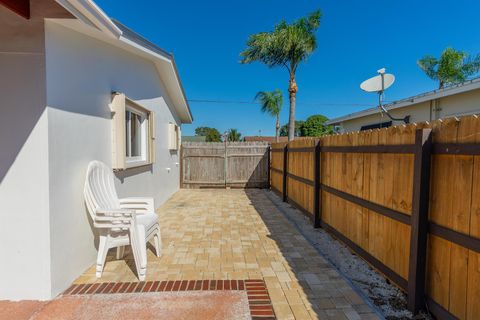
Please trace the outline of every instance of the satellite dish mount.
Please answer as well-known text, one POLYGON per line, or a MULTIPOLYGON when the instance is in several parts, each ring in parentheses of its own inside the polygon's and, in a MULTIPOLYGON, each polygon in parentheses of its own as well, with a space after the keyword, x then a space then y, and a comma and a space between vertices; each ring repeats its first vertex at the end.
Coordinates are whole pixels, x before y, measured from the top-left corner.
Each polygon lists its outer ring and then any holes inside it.
POLYGON ((395 118, 387 111, 383 105, 384 91, 390 87, 394 83, 395 79, 394 75, 385 73, 386 69, 382 67, 382 69, 377 70, 378 75, 362 82, 360 86, 363 91, 370 92, 376 92, 379 97, 379 107, 382 113, 387 115, 392 121, 402 121, 405 123, 409 123, 410 116, 406 116, 405 118, 395 118))

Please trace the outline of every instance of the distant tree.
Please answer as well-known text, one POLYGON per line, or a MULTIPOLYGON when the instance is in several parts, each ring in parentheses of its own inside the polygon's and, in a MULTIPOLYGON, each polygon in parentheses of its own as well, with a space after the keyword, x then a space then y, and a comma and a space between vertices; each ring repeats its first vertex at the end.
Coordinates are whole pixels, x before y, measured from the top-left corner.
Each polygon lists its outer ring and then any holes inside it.
POLYGON ((227 138, 229 142, 231 142, 240 141, 241 137, 241 133, 239 133, 237 129, 230 129, 228 133, 228 137, 227 138))
POLYGON ((209 127, 197 127, 195 130, 195 134, 198 136, 205 136, 207 142, 221 142, 221 135, 219 131, 217 129, 209 127))
POLYGON ((313 115, 308 117, 302 126, 301 131, 301 136, 312 137, 318 137, 329 134, 333 133, 333 127, 325 125, 325 122, 329 119, 323 115, 313 115))
POLYGON ((439 88, 443 88, 447 85, 463 82, 480 71, 480 54, 473 57, 463 51, 456 50, 449 47, 444 50, 439 58, 429 55, 427 55, 417 61, 418 66, 422 69, 427 76, 433 80, 438 81, 439 88))
POLYGON ((212 128, 208 127, 197 127, 195 130, 195 135, 200 136, 206 136, 211 129, 212 131, 212 128))
POLYGON ((286 68, 289 74, 289 88, 288 88, 290 104, 289 121, 289 126, 291 133, 288 138, 289 141, 294 139, 295 123, 296 96, 298 89, 296 82, 296 73, 298 66, 310 56, 317 47, 317 41, 315 33, 320 25, 321 11, 317 10, 306 17, 297 20, 290 24, 285 21, 282 21, 274 27, 274 30, 269 32, 261 32, 250 36, 247 42, 247 48, 240 54, 242 58, 241 63, 261 62, 270 67, 274 67, 278 66, 286 68))
POLYGON ((221 142, 221 135, 219 131, 217 129, 213 128, 207 133, 206 137, 206 141, 209 142, 221 142))
MULTIPOLYGON (((304 123, 304 121, 300 120, 296 120, 295 123, 295 131, 294 136, 297 137, 301 136, 302 134, 302 127, 304 123)), ((288 136, 288 129, 289 125, 287 123, 280 128, 280 136, 288 136)))
POLYGON ((271 92, 261 91, 256 94, 255 99, 259 101, 261 105, 261 111, 270 115, 276 117, 276 142, 280 141, 279 140, 280 122, 279 116, 283 105, 283 96, 282 92, 278 89, 271 92))

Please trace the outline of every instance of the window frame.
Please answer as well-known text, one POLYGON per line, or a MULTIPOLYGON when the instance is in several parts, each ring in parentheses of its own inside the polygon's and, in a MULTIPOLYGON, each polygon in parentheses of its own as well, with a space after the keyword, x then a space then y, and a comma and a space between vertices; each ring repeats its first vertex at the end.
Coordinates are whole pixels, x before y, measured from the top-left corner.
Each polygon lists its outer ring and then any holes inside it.
POLYGON ((155 116, 154 112, 145 107, 133 100, 128 98, 122 93, 113 93, 110 106, 112 113, 112 168, 116 171, 139 167, 155 163, 155 116), (127 112, 138 115, 144 118, 141 125, 141 147, 141 155, 132 157, 127 155, 128 144, 126 139, 130 136, 127 130, 127 112))
POLYGON ((129 146, 129 131, 127 127, 129 124, 131 129, 131 118, 130 121, 125 120, 126 122, 126 127, 125 133, 126 137, 125 142, 125 155, 126 159, 125 159, 127 167, 132 167, 144 165, 148 164, 149 152, 149 135, 148 131, 149 123, 149 117, 148 113, 135 106, 129 101, 127 99, 125 109, 125 115, 128 113, 137 115, 143 118, 140 129, 140 156, 134 156, 128 155, 129 148, 131 153, 132 146, 130 142, 130 149, 129 146))

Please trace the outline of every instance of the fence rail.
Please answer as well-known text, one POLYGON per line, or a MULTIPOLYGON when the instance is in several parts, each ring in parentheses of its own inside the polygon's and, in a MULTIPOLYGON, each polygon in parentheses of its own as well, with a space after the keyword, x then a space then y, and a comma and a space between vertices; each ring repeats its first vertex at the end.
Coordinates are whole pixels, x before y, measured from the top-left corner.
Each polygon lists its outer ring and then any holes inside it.
POLYGON ((325 137, 315 140, 294 141, 287 144, 272 144, 271 155, 271 188, 286 201, 297 207, 308 216, 316 227, 321 226, 345 243, 369 263, 383 273, 408 294, 408 306, 411 311, 416 312, 428 305, 429 310, 440 319, 476 319, 480 313, 480 216, 480 120, 476 115, 459 119, 455 118, 436 121, 432 123, 422 123, 325 137))

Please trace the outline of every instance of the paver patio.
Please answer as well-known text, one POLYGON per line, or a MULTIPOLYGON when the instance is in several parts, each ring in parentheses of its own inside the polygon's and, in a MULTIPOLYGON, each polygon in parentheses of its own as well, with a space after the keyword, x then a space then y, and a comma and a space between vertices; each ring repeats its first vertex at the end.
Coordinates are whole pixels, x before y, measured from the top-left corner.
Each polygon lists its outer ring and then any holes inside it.
MULTIPOLYGON (((267 190, 200 190, 184 189, 177 193, 158 210, 162 230, 163 254, 160 258, 155 257, 152 250, 148 250, 147 280, 221 280, 264 279, 268 289, 277 319, 378 319, 377 315, 340 275, 308 242, 299 232, 281 213, 267 196, 267 190)), ((137 281, 133 257, 129 254, 122 260, 116 260, 114 250, 110 251, 102 279, 96 279, 94 265, 75 281, 76 284, 99 282, 126 282, 137 281)))

